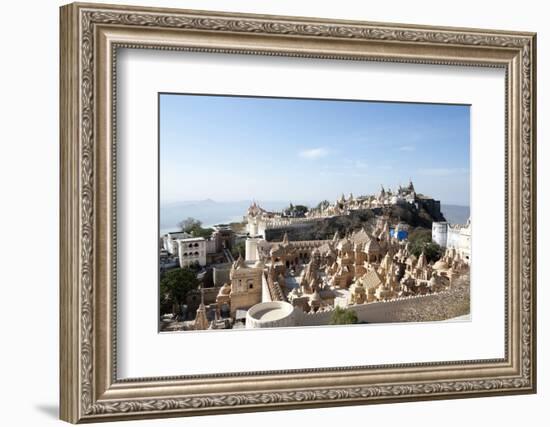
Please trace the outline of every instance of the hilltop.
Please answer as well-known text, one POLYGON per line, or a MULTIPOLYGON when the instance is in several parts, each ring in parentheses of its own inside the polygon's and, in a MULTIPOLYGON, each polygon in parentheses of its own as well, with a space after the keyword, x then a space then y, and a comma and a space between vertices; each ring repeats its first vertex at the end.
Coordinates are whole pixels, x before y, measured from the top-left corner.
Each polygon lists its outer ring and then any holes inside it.
POLYGON ((288 232, 290 240, 312 240, 329 239, 337 232, 341 235, 365 227, 369 228, 373 226, 376 218, 380 216, 384 216, 389 218, 390 224, 396 224, 399 222, 403 222, 407 224, 412 228, 419 228, 431 229, 433 221, 446 221, 444 215, 437 209, 431 209, 419 202, 419 208, 413 204, 402 204, 394 205, 382 208, 375 208, 351 211, 345 215, 324 218, 304 225, 300 227, 279 228, 266 230, 266 239, 269 241, 276 241, 281 240, 285 232, 288 232))

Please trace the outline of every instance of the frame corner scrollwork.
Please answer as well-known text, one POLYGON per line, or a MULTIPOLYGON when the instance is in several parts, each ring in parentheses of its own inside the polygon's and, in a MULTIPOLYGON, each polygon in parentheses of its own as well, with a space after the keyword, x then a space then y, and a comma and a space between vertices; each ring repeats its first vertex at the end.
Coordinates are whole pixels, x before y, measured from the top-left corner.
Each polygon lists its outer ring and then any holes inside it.
MULTIPOLYGON (((442 28, 302 18, 79 4, 72 4, 61 8, 61 388, 61 417, 69 422, 94 421, 175 415, 194 415, 265 409, 301 408, 341 404, 353 404, 536 392, 536 181, 535 111, 536 51, 535 34, 466 29, 442 28), (100 343, 110 341, 99 333, 94 325, 113 318, 102 304, 109 300, 106 286, 96 275, 98 263, 105 259, 104 248, 98 244, 98 218, 104 223, 110 221, 98 207, 108 195, 98 190, 98 154, 113 148, 98 135, 109 134, 115 124, 113 117, 100 116, 104 99, 114 99, 111 86, 98 84, 103 78, 97 64, 102 64, 112 78, 112 62, 97 45, 103 29, 113 29, 124 33, 126 42, 137 48, 178 49, 178 44, 146 43, 142 41, 144 34, 169 31, 181 40, 180 49, 194 49, 184 40, 187 33, 214 35, 225 42, 218 48, 197 46, 196 50, 238 53, 443 64, 498 65, 506 67, 508 86, 507 102, 508 118, 507 147, 520 155, 511 160, 520 173, 510 175, 508 211, 516 234, 507 237, 517 243, 505 254, 517 274, 509 280, 509 344, 509 358, 487 367, 514 369, 506 375, 481 375, 468 364, 449 363, 447 376, 430 377, 430 365, 392 367, 386 381, 369 382, 368 378, 377 368, 356 370, 366 378, 362 385, 329 382, 321 387, 308 382, 308 372, 277 373, 277 377, 300 378, 300 387, 289 389, 278 388, 229 393, 221 392, 212 381, 209 394, 182 393, 176 397, 169 392, 180 386, 185 389, 186 379, 157 379, 159 386, 166 389, 166 397, 148 394, 155 379, 148 379, 141 384, 132 383, 134 398, 109 397, 110 388, 116 386, 119 393, 126 386, 104 372, 109 369, 98 361, 106 360, 116 352, 100 343), (416 369, 426 375, 426 380, 400 383, 399 374, 406 369, 416 369), (250 37, 251 42, 246 48, 237 42, 243 37, 250 37), (307 51, 312 40, 319 46, 316 51, 307 51), (287 44, 285 50, 278 47, 282 40, 287 44)), ((336 368, 333 375, 347 375, 336 368)), ((239 380, 250 381, 246 375, 239 380)))

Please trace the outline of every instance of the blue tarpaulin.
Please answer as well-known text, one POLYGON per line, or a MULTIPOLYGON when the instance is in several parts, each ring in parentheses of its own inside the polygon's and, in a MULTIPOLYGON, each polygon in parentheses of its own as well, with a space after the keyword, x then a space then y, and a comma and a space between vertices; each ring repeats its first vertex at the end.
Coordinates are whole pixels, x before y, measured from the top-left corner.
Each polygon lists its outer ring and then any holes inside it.
MULTIPOLYGON (((404 240, 408 238, 408 232, 404 230, 401 230, 397 231, 397 238, 399 241, 404 240)), ((394 238, 396 233, 395 234, 395 229, 391 228, 390 231, 390 237, 394 238)))

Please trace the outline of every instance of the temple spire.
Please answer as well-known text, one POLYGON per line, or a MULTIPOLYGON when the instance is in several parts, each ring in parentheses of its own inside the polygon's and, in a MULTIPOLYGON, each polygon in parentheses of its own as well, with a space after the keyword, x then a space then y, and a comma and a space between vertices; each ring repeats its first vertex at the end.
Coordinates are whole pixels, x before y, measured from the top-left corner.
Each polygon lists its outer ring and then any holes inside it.
POLYGON ((242 254, 239 250, 239 256, 233 265, 233 269, 236 269, 241 268, 246 266, 245 261, 242 256, 242 254))
POLYGON ((284 234, 282 243, 285 245, 287 245, 289 243, 288 234, 286 231, 284 234))
POLYGON ((205 330, 209 328, 209 323, 206 314, 206 308, 204 302, 204 290, 201 284, 200 290, 201 294, 201 302, 197 310, 196 315, 194 322, 194 330, 205 330))

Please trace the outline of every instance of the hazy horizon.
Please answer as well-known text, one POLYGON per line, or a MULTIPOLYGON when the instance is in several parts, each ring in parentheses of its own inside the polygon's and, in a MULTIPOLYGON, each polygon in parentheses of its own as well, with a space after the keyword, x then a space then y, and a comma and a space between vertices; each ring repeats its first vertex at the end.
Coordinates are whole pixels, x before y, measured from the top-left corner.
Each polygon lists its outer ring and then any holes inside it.
MULTIPOLYGON (((257 204, 266 203, 287 203, 287 205, 291 203, 295 205, 302 204, 308 207, 315 207, 321 200, 316 201, 312 200, 266 200, 250 198, 249 199, 217 200, 209 198, 204 199, 186 200, 179 200, 160 202, 161 206, 175 205, 207 202, 220 203, 242 203, 246 202, 251 203, 256 202, 257 204)), ((469 203, 467 204, 448 202, 441 202, 442 204, 466 207, 470 207, 469 203)), ((335 200, 327 199, 330 202, 335 202, 338 197, 333 199, 335 200)), ((350 194, 343 193, 347 199, 350 194)), ((361 194, 356 196, 362 196, 361 194)), ((433 199, 437 200, 439 199, 435 198, 433 199)))
MULTIPOLYGON (((251 202, 250 200, 230 201, 221 202, 210 200, 197 201, 175 202, 162 205, 160 211, 160 233, 161 235, 169 231, 176 231, 178 228, 177 224, 181 221, 189 217, 200 220, 204 226, 211 226, 216 224, 242 221, 247 209, 251 202)), ((465 224, 470 215, 470 207, 461 205, 451 204, 442 204, 441 209, 444 215, 449 222, 456 224, 465 224)), ((273 201, 257 200, 258 203, 267 210, 279 211, 288 206, 288 201, 273 201)))

